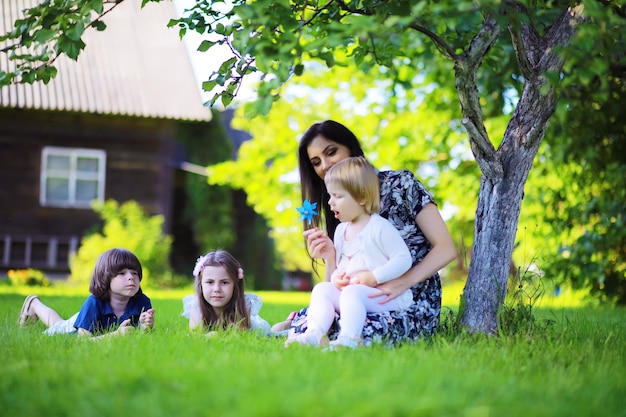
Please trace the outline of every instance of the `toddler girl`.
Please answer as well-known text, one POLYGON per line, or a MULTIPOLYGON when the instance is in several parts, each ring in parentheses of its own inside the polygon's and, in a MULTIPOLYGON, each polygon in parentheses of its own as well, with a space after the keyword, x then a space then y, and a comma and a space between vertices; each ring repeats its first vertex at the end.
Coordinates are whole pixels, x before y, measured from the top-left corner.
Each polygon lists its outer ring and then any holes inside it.
POLYGON ((322 254, 331 273, 330 281, 316 284, 312 292, 308 315, 308 330, 287 339, 286 345, 294 343, 317 346, 326 342, 326 335, 332 324, 336 313, 340 313, 340 332, 336 340, 330 342, 331 347, 340 346, 355 347, 359 345, 367 313, 400 310, 408 308, 413 303, 411 290, 407 289, 401 296, 384 304, 379 303, 379 297, 369 297, 380 292, 375 286, 399 277, 412 266, 412 257, 399 231, 387 220, 379 215, 379 181, 375 168, 363 157, 349 157, 332 166, 325 175, 324 180, 330 197, 329 204, 335 218, 341 221, 334 234, 334 245, 327 245, 322 254))

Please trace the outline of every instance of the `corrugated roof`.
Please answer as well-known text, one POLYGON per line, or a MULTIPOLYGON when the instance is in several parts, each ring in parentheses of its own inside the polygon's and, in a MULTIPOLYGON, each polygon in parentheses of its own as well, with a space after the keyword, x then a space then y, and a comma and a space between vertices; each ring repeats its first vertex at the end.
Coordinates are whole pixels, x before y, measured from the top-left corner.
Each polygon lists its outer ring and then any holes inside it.
MULTIPOLYGON (((55 61, 58 72, 57 76, 47 84, 40 82, 33 84, 15 84, 0 89, 0 107, 71 111, 116 115, 191 120, 211 120, 211 111, 202 105, 202 98, 196 82, 188 53, 175 28, 167 28, 168 21, 177 16, 172 2, 149 3, 142 9, 140 0, 125 0, 103 19, 108 26, 102 33, 88 28, 83 37, 86 46, 75 62, 64 55, 55 61)), ((11 30, 15 20, 22 16, 22 10, 37 4, 35 0, 0 0, 2 5, 2 18, 0 22, 0 32, 5 33, 11 30)), ((12 68, 6 54, 0 54, 0 67, 5 71, 12 68)))

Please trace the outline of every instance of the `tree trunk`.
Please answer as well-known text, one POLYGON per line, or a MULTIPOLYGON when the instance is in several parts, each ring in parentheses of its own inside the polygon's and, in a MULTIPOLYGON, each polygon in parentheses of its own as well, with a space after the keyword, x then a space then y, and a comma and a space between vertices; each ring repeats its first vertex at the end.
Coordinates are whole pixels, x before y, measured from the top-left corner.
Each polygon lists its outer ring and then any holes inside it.
POLYGON ((539 144, 533 149, 528 149, 524 152, 515 154, 509 164, 504 164, 505 170, 502 178, 490 179, 485 176, 481 177, 481 185, 476 214, 474 243, 468 279, 463 294, 465 304, 461 319, 464 326, 471 332, 481 332, 494 335, 497 331, 497 316, 506 296, 508 276, 524 190, 525 183, 539 144))
POLYGON ((565 62, 557 50, 570 42, 578 24, 583 18, 583 6, 579 4, 567 9, 541 37, 531 23, 523 22, 509 27, 520 69, 525 81, 520 99, 507 128, 501 145, 496 152, 488 136, 482 118, 475 79, 482 60, 494 43, 501 30, 495 19, 488 17, 480 31, 463 54, 455 58, 455 71, 464 124, 477 162, 482 172, 480 191, 476 214, 474 244, 468 277, 463 295, 464 306, 461 315, 461 322, 470 333, 480 332, 493 335, 497 332, 498 314, 505 300, 509 268, 511 261, 525 184, 539 146, 543 139, 548 120, 554 112, 556 101, 553 86, 548 83, 545 74, 549 72, 560 73, 565 62))
MULTIPOLYGON (((500 168, 487 171, 483 170, 476 214, 474 242, 468 278, 464 290, 464 308, 461 314, 461 322, 471 333, 478 332, 493 334, 497 333, 497 316, 505 299, 510 266, 525 184, 536 154, 544 136, 548 120, 554 111, 555 101, 552 89, 547 89, 547 94, 542 94, 539 86, 526 83, 520 99, 507 128, 501 145, 495 153, 495 162, 488 165, 500 168)), ((481 148, 486 149, 486 145, 482 143, 481 148)), ((477 158, 482 158, 481 154, 477 154, 477 158)))
MULTIPOLYGON (((482 173, 475 223, 474 243, 468 278, 463 292, 464 308, 461 314, 461 322, 471 333, 480 332, 494 335, 497 331, 497 317, 506 295, 509 272, 525 184, 536 154, 543 139, 548 120, 554 111, 555 103, 553 89, 545 88, 546 93, 536 84, 527 81, 523 89, 521 97, 505 132, 503 140, 498 150, 494 151, 485 140, 485 135, 470 133, 470 140, 483 142, 474 145, 476 157, 482 173)), ((470 127, 469 132, 478 132, 470 127)), ((466 125, 473 125, 469 120, 466 125)))

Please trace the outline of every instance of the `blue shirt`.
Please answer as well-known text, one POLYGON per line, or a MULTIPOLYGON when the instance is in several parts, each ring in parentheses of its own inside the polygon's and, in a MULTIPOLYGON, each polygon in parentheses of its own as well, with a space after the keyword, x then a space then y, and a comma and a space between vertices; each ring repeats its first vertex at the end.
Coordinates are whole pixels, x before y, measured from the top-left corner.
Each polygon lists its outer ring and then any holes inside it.
POLYGON ((82 328, 87 330, 92 333, 109 331, 114 330, 118 327, 120 323, 130 318, 133 326, 138 327, 140 314, 148 309, 152 308, 150 300, 144 293, 138 297, 134 297, 129 300, 122 317, 117 317, 113 311, 112 307, 109 300, 101 300, 92 295, 87 298, 77 316, 74 326, 76 329, 82 328))

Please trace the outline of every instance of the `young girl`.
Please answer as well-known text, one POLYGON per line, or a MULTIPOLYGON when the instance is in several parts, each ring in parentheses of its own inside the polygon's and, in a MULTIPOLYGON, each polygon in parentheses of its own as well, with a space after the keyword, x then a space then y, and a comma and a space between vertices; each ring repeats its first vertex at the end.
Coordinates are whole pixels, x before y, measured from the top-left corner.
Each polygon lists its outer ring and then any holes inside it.
POLYGON ((320 255, 326 259, 333 258, 336 268, 331 272, 331 281, 316 284, 312 292, 308 315, 308 328, 305 332, 289 338, 285 344, 320 345, 332 325, 336 312, 340 314, 340 332, 336 340, 330 342, 331 346, 346 346, 354 348, 360 343, 367 312, 381 312, 407 309, 412 303, 412 292, 408 289, 396 299, 384 304, 369 296, 380 292, 375 287, 380 284, 397 278, 410 269, 412 264, 411 254, 398 230, 388 221, 379 215, 379 183, 376 171, 363 157, 349 157, 336 164, 327 172, 324 180, 330 197, 329 204, 335 218, 341 221, 334 234, 334 248, 330 247, 320 255))
POLYGON ((221 250, 216 250, 198 258, 193 271, 196 294, 187 296, 183 300, 183 316, 189 318, 189 329, 206 328, 211 332, 231 328, 259 331, 264 334, 270 334, 271 330, 268 322, 261 318, 259 314, 262 304, 261 298, 253 294, 244 294, 243 270, 237 260, 228 252, 221 250))
POLYGON ((50 334, 77 333, 82 336, 124 335, 138 326, 142 329, 152 328, 154 324, 154 310, 148 297, 143 294, 140 284, 142 277, 142 267, 137 257, 131 252, 125 249, 115 248, 102 253, 97 261, 91 278, 89 290, 91 294, 84 303, 79 312, 68 319, 64 321, 57 312, 41 302, 38 296, 30 295, 26 298, 19 316, 19 322, 20 326, 40 320, 49 328, 44 332, 50 334))

